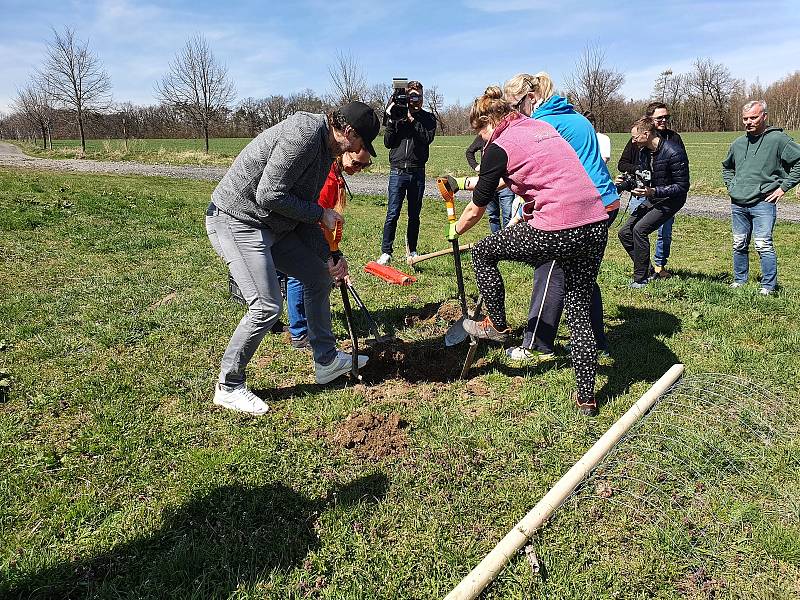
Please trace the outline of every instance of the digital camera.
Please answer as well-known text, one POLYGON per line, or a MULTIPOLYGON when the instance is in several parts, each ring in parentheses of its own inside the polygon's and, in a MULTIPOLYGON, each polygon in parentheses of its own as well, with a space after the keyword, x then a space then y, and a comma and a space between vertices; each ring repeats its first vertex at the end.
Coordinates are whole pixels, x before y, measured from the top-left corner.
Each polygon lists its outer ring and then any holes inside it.
POLYGON ((626 173, 625 172, 621 173, 622 182, 616 186, 619 191, 626 191, 630 192, 634 189, 648 187, 651 182, 651 172, 648 170, 636 170, 634 174, 626 173))
POLYGON ((393 103, 389 111, 389 118, 395 121, 400 121, 406 119, 408 114, 408 93, 407 91, 408 79, 404 78, 394 78, 392 83, 393 91, 391 102, 393 103))

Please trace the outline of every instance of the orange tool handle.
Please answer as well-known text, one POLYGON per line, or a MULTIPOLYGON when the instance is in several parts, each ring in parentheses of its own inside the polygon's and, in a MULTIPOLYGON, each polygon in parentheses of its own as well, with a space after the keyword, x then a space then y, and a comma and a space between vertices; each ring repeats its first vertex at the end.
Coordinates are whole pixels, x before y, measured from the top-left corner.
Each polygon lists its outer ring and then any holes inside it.
POLYGON ((339 244, 342 238, 342 222, 338 221, 336 224, 335 230, 330 230, 322 224, 320 224, 322 231, 332 253, 339 252, 339 244))
POLYGON ((449 187, 446 178, 441 177, 437 179, 437 187, 444 200, 447 213, 448 222, 452 223, 456 221, 455 205, 454 198, 454 192, 449 187))

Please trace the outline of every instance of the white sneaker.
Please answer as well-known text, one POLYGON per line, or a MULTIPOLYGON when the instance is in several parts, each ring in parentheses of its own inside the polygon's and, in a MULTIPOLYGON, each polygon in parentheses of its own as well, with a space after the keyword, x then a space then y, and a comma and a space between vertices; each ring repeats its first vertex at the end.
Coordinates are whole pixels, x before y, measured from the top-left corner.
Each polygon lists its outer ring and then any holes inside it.
POLYGON ((409 253, 408 257, 410 258, 414 258, 418 256, 418 253, 415 251, 413 251, 409 253))
POLYGON ((728 286, 731 288, 740 288, 745 286, 745 283, 736 281, 734 281, 728 286))
POLYGON ((269 410, 268 405, 264 402, 244 385, 231 391, 225 390, 218 383, 215 387, 215 393, 213 403, 235 411, 247 413, 254 415, 263 415, 269 410))
MULTIPOLYGON (((350 372, 352 364, 351 354, 340 351, 337 351, 337 356, 330 364, 325 365, 315 362, 315 375, 317 384, 325 384, 331 382, 340 376, 350 372)), ((362 368, 368 361, 368 357, 364 355, 358 355, 358 369, 362 368)))
POLYGON ((380 257, 378 258, 376 262, 380 265, 386 265, 390 263, 392 259, 392 254, 382 253, 380 257))
POLYGON ((554 358, 554 354, 531 350, 521 346, 506 349, 506 354, 508 358, 514 361, 531 361, 529 360, 544 361, 549 360, 554 358))
POLYGON ((760 288, 759 293, 760 295, 765 296, 769 296, 774 294, 776 290, 772 290, 765 288, 760 288))

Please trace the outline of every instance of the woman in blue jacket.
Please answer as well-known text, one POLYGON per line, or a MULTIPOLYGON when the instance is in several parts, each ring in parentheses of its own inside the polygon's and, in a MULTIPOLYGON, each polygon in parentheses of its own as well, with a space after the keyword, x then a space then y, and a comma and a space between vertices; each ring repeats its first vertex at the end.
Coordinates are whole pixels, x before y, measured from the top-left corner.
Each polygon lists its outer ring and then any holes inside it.
MULTIPOLYGON (((575 151, 584 168, 597 189, 609 215, 607 223, 609 227, 616 217, 619 207, 619 195, 601 153, 595 130, 589 121, 582 115, 564 98, 555 94, 552 80, 547 73, 541 72, 535 75, 519 74, 510 79, 504 86, 504 95, 509 103, 522 113, 547 122, 554 127, 575 151)), ((522 345, 508 349, 507 354, 513 360, 548 359, 553 357, 554 343, 564 304, 564 271, 554 262, 548 262, 536 268, 527 325, 524 334, 522 345)), ((604 333, 602 300, 599 287, 595 283, 590 312, 592 328, 595 335, 598 351, 606 353, 608 349, 608 341, 604 333)))

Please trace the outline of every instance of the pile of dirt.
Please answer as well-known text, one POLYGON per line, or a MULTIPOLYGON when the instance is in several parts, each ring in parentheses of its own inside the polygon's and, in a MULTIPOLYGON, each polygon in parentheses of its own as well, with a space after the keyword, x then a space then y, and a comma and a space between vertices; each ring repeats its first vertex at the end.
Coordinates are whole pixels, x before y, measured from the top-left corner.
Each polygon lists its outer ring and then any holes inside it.
POLYGON ((333 436, 333 442, 345 448, 350 449, 359 457, 376 460, 395 454, 403 453, 407 447, 407 436, 405 430, 409 424, 396 412, 392 412, 387 415, 382 415, 366 412, 354 412, 338 425, 333 436))

